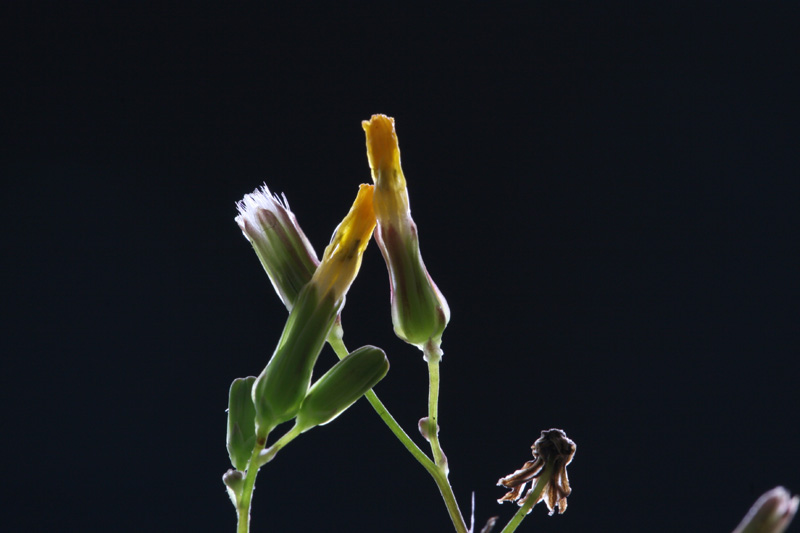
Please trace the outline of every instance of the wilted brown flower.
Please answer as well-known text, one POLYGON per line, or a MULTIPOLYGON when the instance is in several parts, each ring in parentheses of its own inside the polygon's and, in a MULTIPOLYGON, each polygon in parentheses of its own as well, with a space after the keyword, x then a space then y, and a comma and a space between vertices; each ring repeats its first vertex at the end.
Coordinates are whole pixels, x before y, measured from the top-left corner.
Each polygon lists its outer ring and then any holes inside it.
POLYGON ((553 472, 534 505, 544 500, 551 516, 557 506, 560 515, 567 509, 567 497, 571 492, 566 468, 571 462, 576 450, 576 444, 568 438, 563 430, 557 429, 542 431, 540 438, 531 446, 534 459, 525 463, 522 468, 498 481, 498 486, 502 486, 511 490, 497 502, 516 501, 521 507, 531 495, 539 477, 547 472, 553 472), (523 498, 519 498, 528 482, 531 482, 531 487, 523 498))

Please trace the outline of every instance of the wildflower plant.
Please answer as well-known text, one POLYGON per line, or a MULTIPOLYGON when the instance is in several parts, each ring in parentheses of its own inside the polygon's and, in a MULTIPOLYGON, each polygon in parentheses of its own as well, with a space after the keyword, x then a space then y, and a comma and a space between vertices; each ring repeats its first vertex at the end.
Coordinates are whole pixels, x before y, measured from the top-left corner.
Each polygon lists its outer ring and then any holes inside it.
MULTIPOLYGON (((348 213, 337 227, 320 260, 284 197, 271 194, 266 185, 243 198, 238 204, 237 223, 251 245, 289 315, 272 354, 258 375, 235 379, 229 389, 227 447, 232 466, 222 477, 238 517, 237 533, 249 532, 252 499, 257 473, 299 435, 333 421, 364 396, 380 418, 435 481, 456 532, 475 532, 474 512, 468 527, 449 481, 449 466, 440 442, 438 416, 439 370, 443 357, 442 338, 450 317, 449 305, 426 268, 420 250, 419 231, 411 215, 408 187, 402 168, 394 118, 376 114, 362 123, 373 184, 362 184, 348 213), (358 274, 364 254, 373 235, 387 266, 390 291, 390 315, 396 336, 421 350, 429 371, 428 414, 420 419, 418 431, 431 448, 428 456, 396 421, 371 389, 387 375, 390 361, 382 349, 369 345, 350 351, 345 347, 340 319, 347 293, 358 274), (314 379, 315 364, 326 342, 340 360, 321 376, 314 379), (275 439, 272 434, 291 421, 291 427, 275 439)), ((537 502, 544 501, 552 516, 555 509, 564 513, 571 490, 566 469, 575 456, 576 446, 560 428, 543 431, 532 447, 533 459, 497 483, 510 491, 498 502, 513 501, 521 507, 500 533, 513 533, 537 502), (532 487, 522 496, 527 483, 532 487)), ((797 511, 797 497, 791 500, 785 491, 767 494, 737 530, 746 533, 782 531, 797 511)), ((480 533, 489 533, 498 521, 496 516, 487 520, 480 533)))

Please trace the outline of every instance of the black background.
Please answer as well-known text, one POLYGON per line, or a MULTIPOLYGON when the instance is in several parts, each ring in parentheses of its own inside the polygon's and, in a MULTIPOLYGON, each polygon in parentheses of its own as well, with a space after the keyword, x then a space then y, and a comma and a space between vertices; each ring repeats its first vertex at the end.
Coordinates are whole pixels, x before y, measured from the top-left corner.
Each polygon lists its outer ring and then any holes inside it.
MULTIPOLYGON (((529 447, 543 428, 562 427, 579 445, 570 473, 574 490, 566 515, 549 518, 540 505, 518 531, 730 531, 761 493, 779 484, 800 492, 798 361, 798 122, 800 10, 794 2, 687 4, 481 4, 417 7, 352 3, 292 8, 161 4, 45 4, 36 2, 3 7, 3 173, 4 368, 6 484, 16 495, 3 503, 6 523, 36 531, 234 531, 236 517, 219 478, 229 466, 224 443, 227 390, 232 378, 259 373, 284 326, 285 311, 235 222, 235 202, 264 182, 285 195, 319 254, 369 173, 360 121, 377 112, 395 117, 425 264, 452 306, 452 321, 443 338, 441 437, 451 465, 451 480, 464 513, 475 490, 477 524, 498 513, 505 523, 515 508, 494 503, 504 493, 494 483, 530 458, 529 447)), ((434 484, 362 401, 331 424, 308 433, 284 450, 258 477, 252 531, 447 531, 450 524, 434 484)), ((426 371, 419 352, 392 336, 385 266, 372 243, 343 313, 347 345, 377 344, 388 352, 393 368, 376 391, 411 435, 426 406, 426 371)), ((326 348, 321 366, 336 359, 326 348)))

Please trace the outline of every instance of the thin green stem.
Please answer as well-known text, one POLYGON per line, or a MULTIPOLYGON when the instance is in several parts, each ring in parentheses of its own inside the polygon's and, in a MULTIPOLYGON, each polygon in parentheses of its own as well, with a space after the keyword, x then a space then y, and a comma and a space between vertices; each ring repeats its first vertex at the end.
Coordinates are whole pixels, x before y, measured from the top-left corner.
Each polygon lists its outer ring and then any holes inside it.
MULTIPOLYGON (((414 442, 392 416, 374 392, 370 390, 364 395, 381 419, 412 455, 426 470, 430 474, 440 491, 456 531, 460 533, 468 533, 468 529, 462 516, 453 492, 448 480, 446 464, 442 466, 444 456, 439 446, 440 459, 438 464, 431 460, 414 442)), ((346 357, 349 353, 341 338, 341 334, 337 335, 333 333, 327 337, 328 342, 340 359, 346 357)), ((434 405, 438 406, 438 367, 436 373, 436 392, 434 405)), ((434 416, 438 414, 438 409, 434 408, 434 416)), ((438 448, 438 437, 436 441, 438 448)))
POLYGON ((428 437, 436 465, 444 469, 445 473, 449 472, 448 465, 440 444, 438 436, 439 427, 438 424, 438 404, 440 379, 439 372, 440 357, 428 357, 429 383, 428 414, 428 437))
POLYGON ((265 434, 262 438, 259 436, 248 464, 248 468, 245 477, 241 495, 238 501, 237 508, 237 514, 238 520, 237 529, 237 533, 249 533, 250 515, 250 511, 255 481, 260 466, 257 466, 258 458, 266 443, 267 437, 265 434))
POLYGON ((437 471, 437 475, 433 475, 442 496, 456 531, 460 533, 468 533, 467 527, 448 479, 449 467, 438 437, 438 408, 440 377, 439 368, 442 352, 437 344, 430 342, 423 347, 424 359, 428 362, 429 376, 429 391, 428 402, 427 439, 429 440, 437 471))
MULTIPOLYGON (((369 390, 365 396, 381 419, 412 455, 428 472, 432 473, 436 468, 434 464, 407 434, 388 411, 384 405, 373 391, 369 390)), ((341 338, 335 337, 332 335, 328 337, 328 341, 334 351, 341 360, 349 354, 341 338)))
POLYGON ((257 462, 259 468, 274 459, 274 458, 281 449, 302 433, 301 429, 296 424, 293 428, 267 449, 260 452, 257 462))
POLYGON ((500 533, 510 533, 514 532, 522 521, 528 514, 532 508, 538 501, 544 488, 551 480, 554 470, 552 463, 547 463, 542 474, 538 478, 532 492, 527 497, 525 502, 500 533))

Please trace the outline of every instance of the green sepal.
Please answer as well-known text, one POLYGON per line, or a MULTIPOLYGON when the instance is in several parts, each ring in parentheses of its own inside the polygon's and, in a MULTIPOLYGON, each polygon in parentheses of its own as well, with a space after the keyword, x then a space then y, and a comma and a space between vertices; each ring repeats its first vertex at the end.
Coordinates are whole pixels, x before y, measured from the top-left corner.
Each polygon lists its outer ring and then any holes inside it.
POLYGON ((252 388, 256 379, 253 375, 245 378, 238 378, 233 381, 230 388, 229 399, 227 431, 227 448, 233 467, 241 471, 245 470, 254 448, 256 438, 255 431, 255 419, 256 413, 252 398, 252 388))
POLYGON ((257 378, 253 388, 253 400, 255 407, 257 432, 263 437, 279 424, 295 417, 300 406, 308 391, 314 366, 336 317, 344 302, 343 298, 335 302, 329 294, 321 295, 315 283, 310 281, 302 290, 290 314, 277 347, 266 367, 257 378))
POLYGON ((297 414, 296 426, 303 432, 318 425, 327 424, 337 417, 374 386, 385 376, 389 368, 389 362, 383 350, 373 346, 364 346, 354 351, 335 365, 314 383, 308 392, 297 414))

